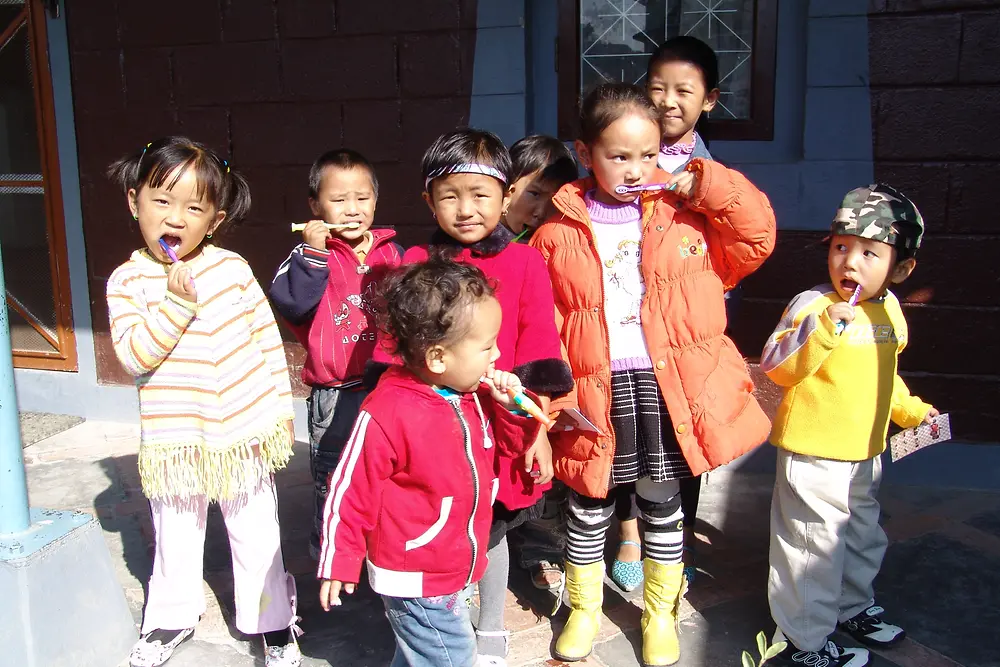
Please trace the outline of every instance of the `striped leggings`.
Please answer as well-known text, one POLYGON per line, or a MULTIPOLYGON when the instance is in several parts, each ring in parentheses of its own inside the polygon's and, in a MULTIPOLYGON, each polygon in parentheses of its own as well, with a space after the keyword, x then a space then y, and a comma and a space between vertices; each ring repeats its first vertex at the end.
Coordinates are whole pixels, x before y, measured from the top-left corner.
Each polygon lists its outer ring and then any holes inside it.
MULTIPOLYGON (((643 544, 645 551, 645 557, 662 564, 681 563, 683 547, 683 520, 678 479, 655 483, 647 476, 636 481, 635 489, 637 506, 644 523, 643 544)), ((574 491, 571 495, 569 506, 567 556, 569 563, 581 566, 601 561, 604 556, 607 532, 614 514, 617 494, 619 490, 626 492, 632 491, 630 486, 612 488, 606 498, 601 499, 589 498, 574 491)))

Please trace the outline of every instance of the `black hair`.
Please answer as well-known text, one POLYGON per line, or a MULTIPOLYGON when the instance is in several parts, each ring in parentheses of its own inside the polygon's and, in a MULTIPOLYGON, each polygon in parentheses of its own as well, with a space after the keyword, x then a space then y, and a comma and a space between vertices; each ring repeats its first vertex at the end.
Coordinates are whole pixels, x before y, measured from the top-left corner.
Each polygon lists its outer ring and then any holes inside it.
POLYGON ((711 46, 696 37, 685 35, 667 40, 655 50, 648 62, 647 71, 647 81, 655 69, 663 64, 670 62, 684 62, 698 67, 701 72, 707 92, 717 88, 719 84, 719 68, 717 56, 711 46))
POLYGON ((578 179, 578 170, 572 154, 562 141, 547 135, 529 135, 515 142, 510 149, 512 164, 511 184, 526 175, 540 171, 542 180, 553 182, 560 186, 578 179))
POLYGON ((605 129, 623 116, 629 110, 636 110, 661 128, 661 113, 643 89, 635 85, 615 82, 601 84, 592 89, 584 98, 580 110, 580 139, 588 145, 595 143, 605 129))
POLYGON ((313 199, 318 198, 324 171, 328 168, 334 168, 347 170, 356 169, 363 169, 367 171, 370 177, 375 197, 378 198, 379 186, 373 165, 360 153, 350 149, 344 148, 326 152, 316 159, 309 172, 309 197, 313 199))
POLYGON ((394 341, 395 351, 410 368, 418 368, 423 366, 426 353, 432 346, 450 342, 462 337, 471 325, 469 306, 494 295, 494 289, 489 280, 480 269, 469 264, 433 257, 426 261, 401 267, 392 272, 380 284, 376 305, 379 327, 394 341))
POLYGON ((215 234, 238 222, 248 213, 251 203, 250 187, 244 177, 232 169, 227 161, 205 145, 180 136, 169 136, 152 141, 139 151, 115 162, 108 169, 108 176, 126 192, 148 187, 172 189, 181 176, 190 168, 194 168, 200 194, 219 211, 226 211, 226 217, 215 234))
POLYGON ((511 182, 512 167, 510 154, 501 139, 492 132, 467 127, 457 129, 439 136, 424 153, 421 164, 422 179, 434 178, 449 168, 468 163, 477 163, 492 167, 501 173, 506 181, 501 186, 504 192, 511 182))

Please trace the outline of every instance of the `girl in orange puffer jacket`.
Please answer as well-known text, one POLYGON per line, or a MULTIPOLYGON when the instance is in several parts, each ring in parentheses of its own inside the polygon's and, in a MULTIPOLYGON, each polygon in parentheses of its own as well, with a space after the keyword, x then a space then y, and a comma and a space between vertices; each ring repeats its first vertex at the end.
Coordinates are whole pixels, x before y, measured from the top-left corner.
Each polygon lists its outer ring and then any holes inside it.
POLYGON ((656 167, 661 135, 659 111, 640 88, 624 84, 603 84, 584 99, 577 153, 593 176, 564 186, 552 200, 558 212, 536 232, 531 242, 544 256, 553 283, 557 325, 575 381, 575 392, 551 407, 576 404, 601 431, 598 435, 577 430, 552 436, 556 475, 571 487, 567 574, 572 613, 554 648, 558 659, 579 661, 590 654, 601 614, 604 546, 618 486, 635 481, 639 508, 645 524, 643 659, 647 666, 671 665, 680 658, 675 615, 683 587, 683 525, 678 480, 726 464, 765 441, 771 424, 752 396, 753 385, 742 357, 727 337, 724 292, 760 266, 774 248, 775 219, 767 198, 741 174, 715 162, 694 158, 683 172, 672 176, 656 167))

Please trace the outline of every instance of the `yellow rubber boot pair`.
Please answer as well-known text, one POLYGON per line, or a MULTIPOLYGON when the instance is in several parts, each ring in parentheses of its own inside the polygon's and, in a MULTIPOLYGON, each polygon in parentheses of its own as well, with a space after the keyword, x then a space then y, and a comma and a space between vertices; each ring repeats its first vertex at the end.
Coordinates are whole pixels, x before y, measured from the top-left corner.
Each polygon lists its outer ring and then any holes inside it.
POLYGON ((591 654, 595 637, 600 627, 603 600, 604 564, 603 561, 582 566, 566 563, 566 586, 571 610, 567 622, 554 647, 554 656, 560 660, 567 662, 583 660, 591 654))
POLYGON ((644 577, 644 609, 641 620, 643 661, 646 667, 666 667, 680 661, 680 646, 678 632, 678 612, 684 589, 683 563, 664 565, 647 558, 643 561, 644 577))

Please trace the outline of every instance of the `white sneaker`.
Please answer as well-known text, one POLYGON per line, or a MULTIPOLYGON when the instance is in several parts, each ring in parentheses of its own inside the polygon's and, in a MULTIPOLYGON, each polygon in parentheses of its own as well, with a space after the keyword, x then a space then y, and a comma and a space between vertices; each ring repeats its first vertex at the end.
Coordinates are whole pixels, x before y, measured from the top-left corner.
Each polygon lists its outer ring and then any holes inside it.
POLYGON ((301 664, 302 656, 298 643, 294 641, 283 646, 265 646, 265 667, 297 667, 301 664))
POLYGON ((876 605, 872 605, 852 618, 839 624, 839 628, 859 642, 880 648, 892 646, 905 639, 906 635, 903 629, 896 625, 885 622, 882 617, 885 609, 876 605))
POLYGON ((130 652, 129 661, 130 667, 158 667, 167 662, 177 647, 194 634, 194 627, 180 630, 167 630, 157 629, 142 635, 130 652))

